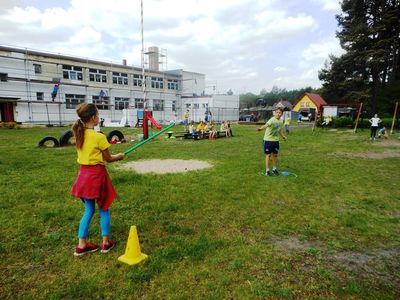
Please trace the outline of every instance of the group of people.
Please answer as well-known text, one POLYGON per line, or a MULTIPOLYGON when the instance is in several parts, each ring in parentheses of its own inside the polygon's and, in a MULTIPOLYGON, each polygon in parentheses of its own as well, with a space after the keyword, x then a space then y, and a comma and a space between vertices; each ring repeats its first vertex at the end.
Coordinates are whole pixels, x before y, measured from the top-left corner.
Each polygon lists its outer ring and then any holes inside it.
MULTIPOLYGON (((198 124, 196 125, 194 121, 191 121, 188 127, 185 126, 185 130, 190 133, 192 134, 193 139, 198 140, 198 139, 202 139, 206 136, 208 135, 208 139, 212 140, 217 138, 217 132, 218 134, 217 126, 214 121, 206 122, 208 121, 202 121, 198 124)), ((226 136, 227 137, 231 137, 232 133, 229 121, 223 121, 220 126, 220 131, 224 131, 226 136)))
MULTIPOLYGON (((193 120, 189 124, 189 110, 187 110, 184 115, 184 120, 183 122, 185 130, 186 131, 192 134, 193 139, 197 140, 202 139, 207 135, 210 140, 216 139, 218 131, 215 123, 212 119, 211 111, 206 110, 205 114, 204 121, 201 121, 197 126, 193 120)), ((226 137, 232 137, 232 132, 231 127, 229 121, 222 121, 220 127, 220 131, 225 132, 226 137)))
POLYGON ((387 139, 388 137, 387 131, 385 126, 379 129, 379 125, 382 121, 378 116, 376 113, 369 121, 371 123, 371 127, 370 140, 376 140, 376 136, 378 132, 378 138, 383 138, 387 139))

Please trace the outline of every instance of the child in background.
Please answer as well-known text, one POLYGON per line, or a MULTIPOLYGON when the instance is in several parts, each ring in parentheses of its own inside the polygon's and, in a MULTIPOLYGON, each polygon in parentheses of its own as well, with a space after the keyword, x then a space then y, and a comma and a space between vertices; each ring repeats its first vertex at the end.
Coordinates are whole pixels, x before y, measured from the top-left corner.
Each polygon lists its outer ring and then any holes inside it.
POLYGON ((378 132, 378 138, 382 138, 387 139, 388 137, 387 131, 385 126, 381 128, 378 132))
POLYGON ((192 135, 193 139, 197 140, 199 137, 198 138, 198 133, 195 128, 195 124, 194 121, 191 121, 191 122, 188 128, 189 131, 192 135))
POLYGON ((287 138, 283 133, 283 122, 281 118, 283 111, 279 108, 274 111, 274 117, 270 118, 266 124, 257 129, 259 131, 266 129, 263 141, 263 150, 266 155, 265 159, 266 169, 265 176, 279 175, 277 168, 278 161, 279 141, 279 134, 285 141, 287 138), (269 167, 269 162, 271 158, 272 160, 273 168, 271 173, 269 167))
POLYGON ((209 138, 210 140, 215 139, 216 139, 217 134, 217 130, 215 129, 215 125, 213 121, 211 121, 208 126, 209 132, 209 138))
POLYGON ((116 196, 116 194, 103 161, 111 162, 124 159, 124 154, 120 153, 115 155, 111 155, 108 149, 110 145, 103 134, 95 131, 94 127, 98 125, 99 121, 99 115, 95 104, 89 104, 85 103, 78 106, 76 111, 79 118, 73 125, 72 130, 76 140, 76 145, 78 157, 77 161, 80 165, 80 169, 77 177, 71 192, 73 196, 81 199, 86 207, 80 223, 78 233, 79 241, 78 245, 75 249, 74 255, 79 256, 96 251, 100 248, 102 253, 108 253, 115 246, 115 242, 109 239, 110 227, 110 207, 116 196), (87 242, 87 239, 90 223, 95 211, 95 202, 99 207, 101 232, 103 237, 101 246, 87 242))

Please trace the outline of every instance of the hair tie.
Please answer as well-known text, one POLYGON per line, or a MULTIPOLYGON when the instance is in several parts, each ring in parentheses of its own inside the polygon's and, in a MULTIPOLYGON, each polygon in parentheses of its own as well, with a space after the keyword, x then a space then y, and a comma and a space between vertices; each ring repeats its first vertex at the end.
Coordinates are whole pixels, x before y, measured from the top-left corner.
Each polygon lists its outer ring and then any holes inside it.
POLYGON ((79 120, 81 124, 84 125, 84 123, 81 118, 78 118, 78 122, 79 120))

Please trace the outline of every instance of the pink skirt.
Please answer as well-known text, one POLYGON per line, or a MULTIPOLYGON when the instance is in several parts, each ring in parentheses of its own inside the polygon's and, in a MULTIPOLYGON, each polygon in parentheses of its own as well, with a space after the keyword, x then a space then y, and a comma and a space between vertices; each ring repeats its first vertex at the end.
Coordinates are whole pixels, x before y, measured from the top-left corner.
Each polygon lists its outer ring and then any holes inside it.
POLYGON ((100 164, 96 165, 81 165, 79 172, 71 191, 72 196, 82 199, 82 198, 89 199, 97 199, 97 203, 100 208, 105 211, 108 210, 116 196, 117 195, 105 166, 100 164))

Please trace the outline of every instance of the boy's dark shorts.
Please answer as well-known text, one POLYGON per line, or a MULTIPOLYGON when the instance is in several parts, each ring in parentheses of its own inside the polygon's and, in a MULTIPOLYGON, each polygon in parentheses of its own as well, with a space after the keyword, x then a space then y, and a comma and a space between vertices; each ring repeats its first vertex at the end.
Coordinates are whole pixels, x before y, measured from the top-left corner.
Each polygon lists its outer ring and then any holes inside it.
POLYGON ((272 154, 270 153, 278 154, 279 148, 279 142, 277 141, 265 141, 264 139, 263 144, 263 149, 265 154, 272 154))

